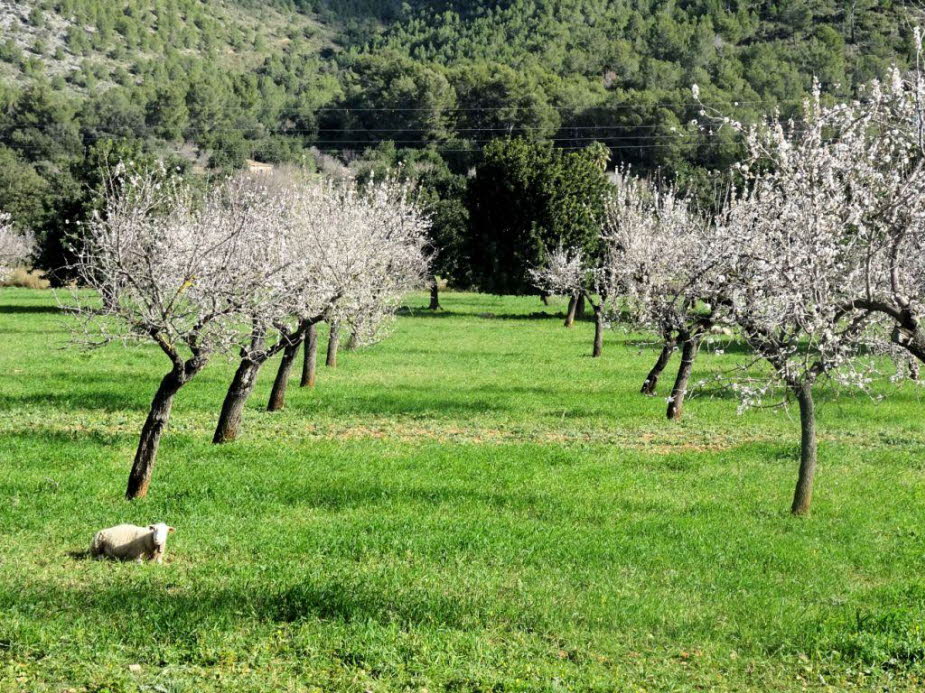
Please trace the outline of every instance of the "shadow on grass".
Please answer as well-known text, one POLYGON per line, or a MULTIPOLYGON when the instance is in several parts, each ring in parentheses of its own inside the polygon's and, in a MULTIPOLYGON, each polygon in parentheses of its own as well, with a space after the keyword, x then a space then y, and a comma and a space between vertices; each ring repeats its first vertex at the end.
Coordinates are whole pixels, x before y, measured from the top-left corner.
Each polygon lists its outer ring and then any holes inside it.
POLYGON ((4 305, 0 304, 0 314, 64 314, 68 311, 63 310, 57 306, 35 305, 36 306, 22 305, 4 305))
POLYGON ((468 318, 473 316, 468 312, 460 312, 449 310, 443 310, 433 311, 428 308, 424 307, 417 308, 409 306, 404 306, 396 309, 396 315, 401 317, 416 318, 468 318))
POLYGON ((128 411, 139 411, 146 410, 149 403, 146 398, 140 395, 136 397, 113 391, 98 391, 96 392, 76 392, 72 393, 52 392, 39 392, 0 398, 0 411, 10 411, 29 406, 49 407, 64 411, 71 411, 77 409, 93 409, 107 412, 128 411))
POLYGON ((321 409, 334 415, 407 415, 446 418, 450 416, 497 412, 510 412, 510 407, 494 402, 468 397, 463 394, 457 399, 446 397, 435 397, 439 390, 427 388, 419 388, 419 393, 409 393, 409 388, 404 388, 394 396, 384 394, 329 401, 307 400, 303 402, 290 402, 287 406, 294 411, 309 416, 321 409))
MULTIPOLYGON (((279 486, 273 497, 276 502, 288 508, 297 507, 306 507, 336 512, 379 505, 391 507, 401 507, 409 503, 420 505, 440 506, 445 505, 478 507, 491 512, 512 512, 554 518, 562 518, 573 514, 571 509, 548 495, 514 489, 493 491, 457 486, 428 486, 406 487, 364 482, 322 481, 315 479, 310 484, 300 485, 289 483, 279 486)), ((278 509, 272 509, 269 514, 278 515, 278 509)))
POLYGON ((11 607, 18 604, 38 604, 54 613, 65 611, 80 613, 95 621, 111 622, 125 644, 144 647, 150 639, 150 632, 157 632, 161 645, 169 644, 184 650, 186 657, 209 657, 196 646, 202 639, 199 634, 219 626, 227 628, 229 622, 297 623, 304 621, 327 621, 460 629, 483 628, 501 624, 533 630, 544 627, 542 621, 515 602, 488 602, 484 596, 473 590, 449 590, 439 586, 421 586, 390 580, 387 576, 344 570, 309 574, 299 581, 273 585, 271 579, 259 589, 254 589, 253 581, 243 580, 241 585, 228 587, 194 585, 179 591, 155 578, 142 589, 125 582, 137 582, 128 576, 129 571, 170 573, 170 559, 165 565, 155 566, 102 562, 120 574, 119 584, 96 584, 92 587, 61 587, 51 590, 35 587, 0 592, 0 607, 11 607), (118 626, 129 618, 134 626, 126 631, 118 626))
POLYGON ((468 319, 473 318, 491 320, 546 320, 551 319, 564 320, 565 316, 564 312, 547 312, 539 311, 528 313, 496 313, 488 311, 476 312, 467 311, 463 312, 448 310, 432 311, 426 308, 417 309, 406 306, 398 309, 395 314, 402 317, 417 318, 457 318, 468 319))
MULTIPOLYGON (((727 338, 713 343, 703 343, 700 348, 700 355, 717 355, 713 352, 720 351, 729 354, 757 356, 748 344, 742 340, 727 338)), ((650 350, 653 354, 653 363, 664 343, 654 336, 649 339, 632 338, 614 342, 629 348, 637 348, 650 350)), ((669 364, 679 358, 680 348, 672 356, 672 360, 669 364)))
MULTIPOLYGON (((138 434, 142 428, 139 423, 138 432, 134 431, 117 433, 87 428, 79 430, 68 431, 52 430, 48 428, 20 428, 8 430, 0 434, 0 443, 5 443, 12 440, 18 440, 23 442, 40 441, 47 446, 93 445, 103 448, 110 448, 114 446, 137 444, 138 434)), ((174 440, 183 437, 179 434, 173 433, 165 438, 161 446, 172 445, 174 440)))

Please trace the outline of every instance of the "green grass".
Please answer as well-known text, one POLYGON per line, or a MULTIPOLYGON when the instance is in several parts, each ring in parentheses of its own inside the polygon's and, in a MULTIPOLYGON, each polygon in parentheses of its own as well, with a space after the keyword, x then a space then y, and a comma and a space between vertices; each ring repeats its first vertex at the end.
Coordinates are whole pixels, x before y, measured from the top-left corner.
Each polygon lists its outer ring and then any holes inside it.
MULTIPOLYGON (((556 317, 564 303, 544 308, 535 300, 447 293, 438 316, 419 309, 400 319, 391 338, 372 348, 342 354, 338 370, 322 369, 315 392, 291 387, 286 411, 268 415, 265 404, 275 363, 264 372, 236 444, 215 448, 208 443, 233 364, 217 361, 179 394, 148 498, 131 504, 121 499, 138 431, 167 360, 152 347, 111 347, 89 353, 67 347, 66 322, 49 293, 4 289, 0 299, 0 691, 419 690, 485 691, 546 690, 919 690, 925 683, 924 393, 913 385, 877 385, 885 400, 837 392, 819 394, 820 462, 813 516, 798 520, 787 514, 796 472, 798 432, 794 413, 768 409, 736 416, 737 401, 726 395, 694 397, 681 423, 663 421, 665 401, 636 394, 655 353, 636 336, 608 332, 603 359, 590 359, 591 324, 565 330, 556 317), (147 523, 160 520, 176 525, 162 567, 75 559, 97 529, 120 522, 147 523)), ((697 369, 701 377, 742 357, 705 353, 697 369)))

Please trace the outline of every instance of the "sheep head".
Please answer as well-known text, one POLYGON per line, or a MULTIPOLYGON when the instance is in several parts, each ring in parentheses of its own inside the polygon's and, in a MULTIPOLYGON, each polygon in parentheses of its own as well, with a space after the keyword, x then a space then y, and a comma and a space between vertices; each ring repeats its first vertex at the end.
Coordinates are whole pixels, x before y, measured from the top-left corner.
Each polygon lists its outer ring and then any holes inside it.
POLYGON ((153 541, 155 545, 159 550, 163 550, 166 544, 168 534, 175 532, 175 528, 164 523, 150 524, 148 528, 153 532, 153 541))

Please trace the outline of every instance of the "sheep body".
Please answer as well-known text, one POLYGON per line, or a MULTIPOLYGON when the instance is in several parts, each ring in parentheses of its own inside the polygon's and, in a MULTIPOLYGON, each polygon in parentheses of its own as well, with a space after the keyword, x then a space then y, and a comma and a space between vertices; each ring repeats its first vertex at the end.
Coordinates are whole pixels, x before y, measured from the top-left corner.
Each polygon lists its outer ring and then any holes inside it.
POLYGON ((144 559, 161 563, 163 559, 167 533, 175 530, 160 522, 159 524, 142 527, 131 524, 123 524, 98 531, 95 535, 90 546, 90 555, 96 558, 109 557, 124 561, 133 560, 140 562, 144 559))

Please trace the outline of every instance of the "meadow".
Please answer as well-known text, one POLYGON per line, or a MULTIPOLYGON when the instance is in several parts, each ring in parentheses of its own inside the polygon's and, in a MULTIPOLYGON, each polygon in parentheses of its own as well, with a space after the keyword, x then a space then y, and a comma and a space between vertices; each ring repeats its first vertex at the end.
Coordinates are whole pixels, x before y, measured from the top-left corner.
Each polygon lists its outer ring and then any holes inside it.
MULTIPOLYGON (((657 353, 644 335, 607 331, 603 359, 590 359, 592 324, 562 328, 564 302, 447 292, 442 313, 429 313, 424 295, 411 298, 387 341, 358 351, 342 351, 337 370, 321 368, 315 390, 291 387, 284 412, 264 412, 275 363, 263 373, 237 442, 216 448, 209 441, 234 363, 217 360, 178 395, 148 497, 132 503, 123 500, 125 481, 150 398, 168 363, 155 347, 110 346, 89 352, 68 346, 67 323, 50 292, 0 288, 0 691, 346 691, 443 690, 458 691, 921 690, 925 685, 925 426, 925 390, 913 384, 877 383, 873 396, 832 390, 819 393, 820 464, 812 516, 794 519, 789 512, 799 453, 798 417, 792 408, 737 412, 738 400, 719 390, 692 396, 680 423, 663 419, 670 372, 655 398, 637 392, 657 353), (144 524, 161 520, 174 525, 164 566, 90 561, 80 555, 97 529, 121 522, 144 524)), ((741 346, 730 342, 722 354, 704 350, 694 380, 743 359, 741 346)))

